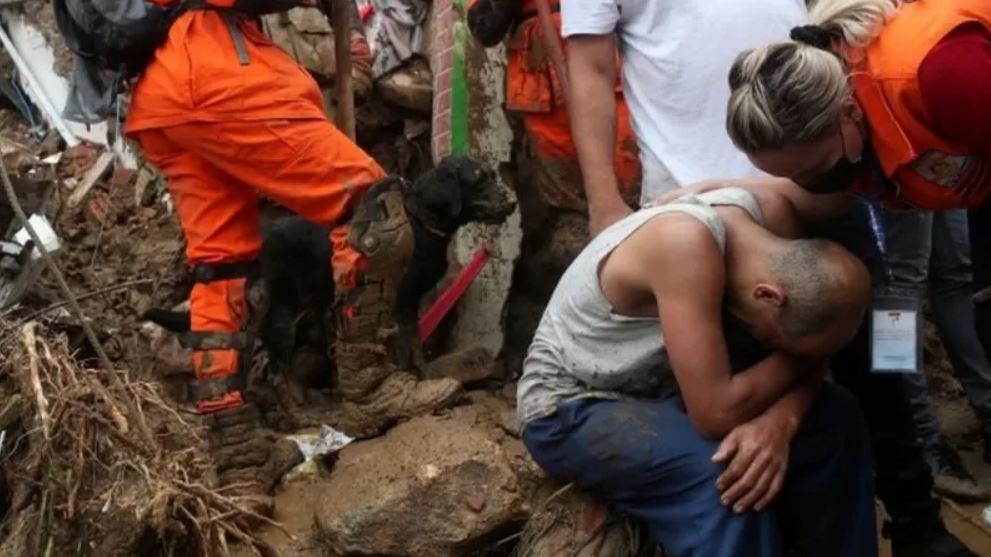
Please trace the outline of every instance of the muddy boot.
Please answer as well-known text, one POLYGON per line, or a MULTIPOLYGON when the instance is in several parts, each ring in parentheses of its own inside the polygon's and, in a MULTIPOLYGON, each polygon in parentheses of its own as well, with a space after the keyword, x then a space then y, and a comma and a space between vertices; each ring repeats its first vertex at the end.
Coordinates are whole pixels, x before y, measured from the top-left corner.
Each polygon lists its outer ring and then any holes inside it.
POLYGON ((208 427, 208 442, 215 464, 220 485, 225 495, 236 497, 242 505, 261 516, 272 516, 273 502, 269 494, 281 477, 292 468, 303 461, 303 456, 296 444, 288 439, 279 439, 272 433, 261 428, 258 410, 253 405, 245 404, 207 414, 204 419, 208 427))
POLYGON ((988 491, 980 486, 966 468, 959 454, 950 446, 946 440, 941 438, 934 446, 926 447, 926 459, 932 471, 934 479, 933 489, 936 493, 964 503, 984 501, 988 499, 988 491))
POLYGON ((337 427, 354 438, 367 438, 377 435, 399 420, 432 412, 450 406, 461 395, 461 383, 449 378, 426 380, 419 380, 411 374, 399 371, 385 359, 386 352, 381 344, 354 345, 338 342, 337 349, 339 388, 345 401, 337 427))
POLYGON ((348 245, 363 256, 364 265, 351 284, 337 284, 337 324, 334 356, 338 372, 338 385, 345 402, 340 427, 355 438, 375 435, 399 419, 430 412, 448 405, 460 390, 460 384, 452 380, 417 381, 412 375, 397 372, 394 343, 397 331, 393 315, 399 283, 406 271, 413 249, 413 234, 403 203, 403 181, 396 179, 385 179, 371 188, 357 208, 350 224, 348 245))

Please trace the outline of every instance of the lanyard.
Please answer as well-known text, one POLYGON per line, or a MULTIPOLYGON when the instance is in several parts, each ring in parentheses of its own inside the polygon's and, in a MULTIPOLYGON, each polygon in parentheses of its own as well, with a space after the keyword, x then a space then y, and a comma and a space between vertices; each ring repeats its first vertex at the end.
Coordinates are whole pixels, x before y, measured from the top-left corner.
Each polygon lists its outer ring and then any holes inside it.
POLYGON ((868 217, 868 221, 876 247, 880 256, 885 275, 886 286, 890 286, 893 282, 893 273, 888 261, 888 246, 883 209, 883 200, 884 186, 888 182, 872 149, 865 149, 866 163, 869 170, 866 195, 863 199, 868 217))

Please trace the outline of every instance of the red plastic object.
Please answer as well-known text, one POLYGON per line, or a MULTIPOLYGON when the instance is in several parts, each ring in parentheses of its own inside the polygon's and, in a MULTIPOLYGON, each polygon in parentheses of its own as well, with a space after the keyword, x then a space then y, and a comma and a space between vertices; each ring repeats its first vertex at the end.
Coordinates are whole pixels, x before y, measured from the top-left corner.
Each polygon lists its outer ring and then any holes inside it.
POLYGON ((422 316, 419 321, 419 335, 422 342, 426 342, 432 335, 442 320, 450 311, 478 276, 486 264, 490 256, 490 247, 484 244, 475 251, 470 260, 458 274, 448 287, 444 290, 422 316))
POLYGON ((359 6, 358 12, 359 18, 362 23, 367 23, 370 18, 374 12, 374 6, 370 3, 359 6))

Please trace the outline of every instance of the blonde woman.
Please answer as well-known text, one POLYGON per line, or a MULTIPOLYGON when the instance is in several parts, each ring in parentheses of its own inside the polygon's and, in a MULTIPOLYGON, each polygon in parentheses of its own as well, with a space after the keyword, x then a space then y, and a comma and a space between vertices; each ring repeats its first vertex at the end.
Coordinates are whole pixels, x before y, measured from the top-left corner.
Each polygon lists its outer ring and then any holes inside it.
MULTIPOLYGON (((810 194, 854 193, 867 201, 874 244, 885 254, 898 243, 884 225, 885 210, 940 210, 963 208, 978 210, 971 220, 974 261, 979 286, 987 286, 991 268, 988 229, 991 219, 980 214, 991 193, 991 48, 991 3, 986 0, 821 0, 810 7, 808 24, 791 30, 791 40, 744 52, 733 65, 729 79, 731 93, 726 122, 730 138, 758 168, 777 177, 788 178, 810 194)), ((895 520, 892 531, 895 555, 913 555, 911 539, 943 528, 936 517, 925 523, 920 512, 890 508, 920 486, 882 478, 882 469, 897 466, 898 456, 877 449, 878 491, 895 520)), ((794 196, 793 200, 820 219, 850 203, 850 195, 794 196)), ((943 548, 920 554, 970 554, 946 540, 943 548)), ((991 340, 985 333, 982 339, 987 349, 991 340)))

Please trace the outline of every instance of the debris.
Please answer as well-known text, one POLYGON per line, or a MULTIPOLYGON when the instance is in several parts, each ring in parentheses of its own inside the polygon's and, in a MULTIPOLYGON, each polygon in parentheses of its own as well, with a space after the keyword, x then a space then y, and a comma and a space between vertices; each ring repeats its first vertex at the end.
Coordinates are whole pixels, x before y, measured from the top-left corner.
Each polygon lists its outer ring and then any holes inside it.
MULTIPOLYGON (((28 219, 29 226, 33 227, 45 249, 49 252, 55 252, 61 248, 61 242, 48 220, 43 216, 35 214, 28 219)), ((26 227, 23 227, 14 234, 14 241, 23 246, 27 246, 32 239, 26 227)), ((37 246, 31 251, 30 258, 35 260, 42 256, 37 246)))
POLYGON ((558 487, 548 481, 538 496, 540 501, 522 532, 518 553, 530 557, 557 557, 563 555, 578 557, 650 557, 663 555, 634 522, 610 509, 602 502, 593 499, 569 485, 547 494, 550 489, 558 487))
MULTIPOLYGON (((9 249, 4 249, 4 262, 14 262, 4 266, 6 272, 0 270, 0 308, 7 308, 17 303, 27 292, 36 280, 43 267, 39 259, 41 255, 27 229, 23 226, 12 236, 12 242, 3 242, 5 248, 17 246, 21 249, 16 255, 8 253, 9 249), (31 249, 30 254, 25 254, 23 250, 31 249)), ((29 221, 31 225, 40 236, 45 248, 50 252, 57 251, 61 246, 61 242, 48 221, 42 216, 35 214, 30 217, 29 221)))
POLYGON ((21 555, 74 554, 79 542, 74 533, 84 525, 101 524, 100 528, 88 529, 88 542, 103 553, 129 555, 142 553, 138 545, 147 534, 162 548, 181 547, 203 555, 228 555, 226 538, 251 545, 261 543, 243 529, 248 519, 273 524, 232 499, 210 488, 211 464, 197 448, 201 442, 195 429, 161 395, 155 384, 132 381, 126 373, 96 371, 80 367, 71 356, 64 336, 56 335, 34 322, 22 327, 19 342, 0 357, 0 381, 14 381, 23 397, 31 423, 24 424, 24 440, 5 454, 5 464, 27 496, 41 504, 11 506, 10 529, 0 549, 0 554, 17 547, 21 555), (153 427, 156 435, 144 434, 153 427), (33 549, 24 552, 22 543, 33 549))
POLYGON ((384 76, 377 81, 377 88, 383 100, 403 108, 427 114, 431 112, 433 97, 432 75, 426 61, 421 58, 416 58, 406 65, 384 76))
POLYGON ((77 145, 80 141, 69 128, 61 113, 35 74, 35 70, 16 48, 6 30, 0 25, 0 40, 17 67, 19 73, 30 92, 32 97, 37 101, 49 122, 59 133, 67 145, 71 147, 77 145))
POLYGON ((489 378, 495 375, 497 368, 496 363, 487 349, 479 347, 462 350, 441 356, 430 362, 427 366, 426 378, 436 378, 447 377, 455 379, 464 385, 475 383, 489 378))
POLYGON ((429 4, 423 0, 359 0, 357 10, 365 26, 365 32, 374 60, 371 74, 377 79, 402 65, 408 59, 418 54, 422 54, 424 49, 424 34, 423 27, 428 12, 429 4))
POLYGON ((110 169, 115 157, 112 152, 107 151, 102 153, 86 173, 79 184, 74 188, 66 204, 70 210, 76 208, 85 198, 93 187, 106 173, 110 169))
POLYGON ((308 488, 325 494, 314 512, 320 536, 337 555, 388 555, 396 557, 459 557, 490 542, 507 526, 525 519, 525 498, 520 482, 512 466, 512 452, 507 445, 520 445, 517 440, 494 437, 491 428, 467 420, 421 417, 398 426, 381 438, 354 444, 341 452, 330 478, 308 488))
POLYGON ((354 439, 342 432, 335 429, 328 425, 323 425, 318 433, 307 433, 293 435, 288 437, 296 443, 306 460, 310 460, 319 457, 329 455, 342 449, 354 441, 354 439))

